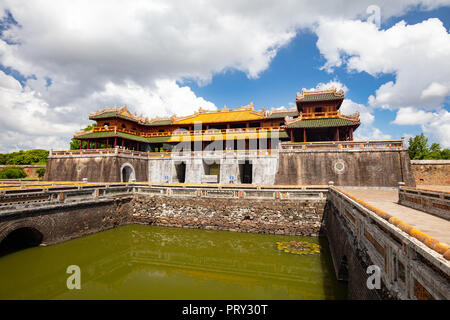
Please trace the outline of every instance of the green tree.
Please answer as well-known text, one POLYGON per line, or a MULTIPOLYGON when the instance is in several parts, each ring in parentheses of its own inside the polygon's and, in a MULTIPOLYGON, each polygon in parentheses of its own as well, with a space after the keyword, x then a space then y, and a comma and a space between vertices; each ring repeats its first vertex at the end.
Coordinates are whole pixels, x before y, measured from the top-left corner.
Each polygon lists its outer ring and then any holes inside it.
MULTIPOLYGON (((72 138, 70 144, 70 150, 75 150, 80 149, 80 143, 82 143, 82 149, 87 148, 87 141, 83 141, 78 139, 72 138)), ((95 127, 98 125, 95 123, 93 123, 82 129, 80 130, 85 132, 90 131, 95 127)))
POLYGON ((0 154, 0 164, 5 165, 19 165, 42 164, 46 164, 49 153, 47 150, 39 149, 29 150, 25 151, 21 150, 17 152, 13 152, 8 154, 0 154))
POLYGON ((45 172, 45 168, 40 168, 36 170, 36 174, 37 173, 39 178, 42 178, 44 176, 45 172))
POLYGON ((24 178, 27 176, 23 168, 15 166, 9 166, 0 170, 0 179, 17 179, 24 178))
POLYGON ((415 160, 433 160, 450 159, 450 150, 446 148, 447 149, 442 149, 438 143, 434 143, 428 148, 428 140, 422 132, 420 135, 417 135, 413 138, 409 138, 409 147, 408 151, 409 153, 410 159, 415 160))
POLYGON ((410 159, 417 160, 425 159, 423 158, 429 153, 428 144, 428 140, 424 135, 422 132, 420 135, 416 135, 414 138, 410 137, 409 140, 409 147, 408 151, 409 153, 410 159))

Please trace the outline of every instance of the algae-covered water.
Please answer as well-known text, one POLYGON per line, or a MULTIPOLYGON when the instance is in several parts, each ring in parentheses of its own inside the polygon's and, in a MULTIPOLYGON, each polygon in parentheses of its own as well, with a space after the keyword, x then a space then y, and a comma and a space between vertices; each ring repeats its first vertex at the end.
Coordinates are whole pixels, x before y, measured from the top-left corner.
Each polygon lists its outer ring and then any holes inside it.
POLYGON ((284 236, 161 227, 141 225, 128 225, 47 247, 34 247, 7 255, 0 258, 0 299, 346 299, 345 285, 336 281, 326 240, 306 237, 284 236), (321 253, 303 255, 284 252, 277 243, 293 240, 321 244, 321 253), (79 265, 81 289, 67 289, 67 280, 72 275, 66 272, 69 265, 79 265))

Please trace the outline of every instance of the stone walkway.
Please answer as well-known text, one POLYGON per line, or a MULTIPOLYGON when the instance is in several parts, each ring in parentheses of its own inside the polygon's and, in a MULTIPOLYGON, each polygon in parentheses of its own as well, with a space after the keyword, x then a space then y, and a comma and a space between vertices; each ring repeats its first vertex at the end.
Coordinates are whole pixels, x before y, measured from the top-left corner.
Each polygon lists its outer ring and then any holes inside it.
POLYGON ((342 188, 347 192, 364 201, 392 215, 435 238, 441 242, 446 244, 450 244, 450 221, 438 217, 427 213, 404 206, 398 204, 398 190, 384 190, 360 189, 342 188))

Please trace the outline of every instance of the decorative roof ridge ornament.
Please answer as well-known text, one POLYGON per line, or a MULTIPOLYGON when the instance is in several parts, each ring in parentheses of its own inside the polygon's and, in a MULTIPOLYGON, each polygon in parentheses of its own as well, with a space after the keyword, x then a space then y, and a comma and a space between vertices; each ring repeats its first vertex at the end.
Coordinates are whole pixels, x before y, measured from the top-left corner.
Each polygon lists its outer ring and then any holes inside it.
POLYGON ((307 90, 304 88, 302 89, 302 93, 297 92, 296 96, 296 100, 303 100, 306 96, 310 96, 321 95, 331 94, 338 98, 344 98, 344 93, 343 89, 341 89, 337 91, 335 87, 334 86, 330 89, 322 90, 307 90))

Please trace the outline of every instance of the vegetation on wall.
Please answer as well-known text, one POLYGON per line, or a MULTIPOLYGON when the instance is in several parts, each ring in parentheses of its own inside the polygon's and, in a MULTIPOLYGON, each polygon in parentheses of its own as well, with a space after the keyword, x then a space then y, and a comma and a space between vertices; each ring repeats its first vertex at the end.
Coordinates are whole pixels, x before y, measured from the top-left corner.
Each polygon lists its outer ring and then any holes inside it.
POLYGON ((45 168, 40 168, 36 170, 36 172, 38 176, 38 178, 43 178, 45 173, 45 168))
POLYGON ((0 179, 16 179, 25 178, 27 175, 24 170, 23 168, 15 166, 9 166, 0 170, 0 179))
POLYGON ((409 139, 409 147, 408 151, 411 160, 442 160, 440 159, 449 160, 450 158, 450 149, 447 148, 443 149, 441 147, 438 143, 433 143, 429 148, 428 143, 428 137, 427 139, 423 133, 410 138, 409 139))
POLYGON ((14 152, 7 154, 0 154, 0 165, 27 165, 42 164, 46 164, 49 153, 49 151, 41 149, 34 149, 25 151, 20 150, 19 152, 14 152))

